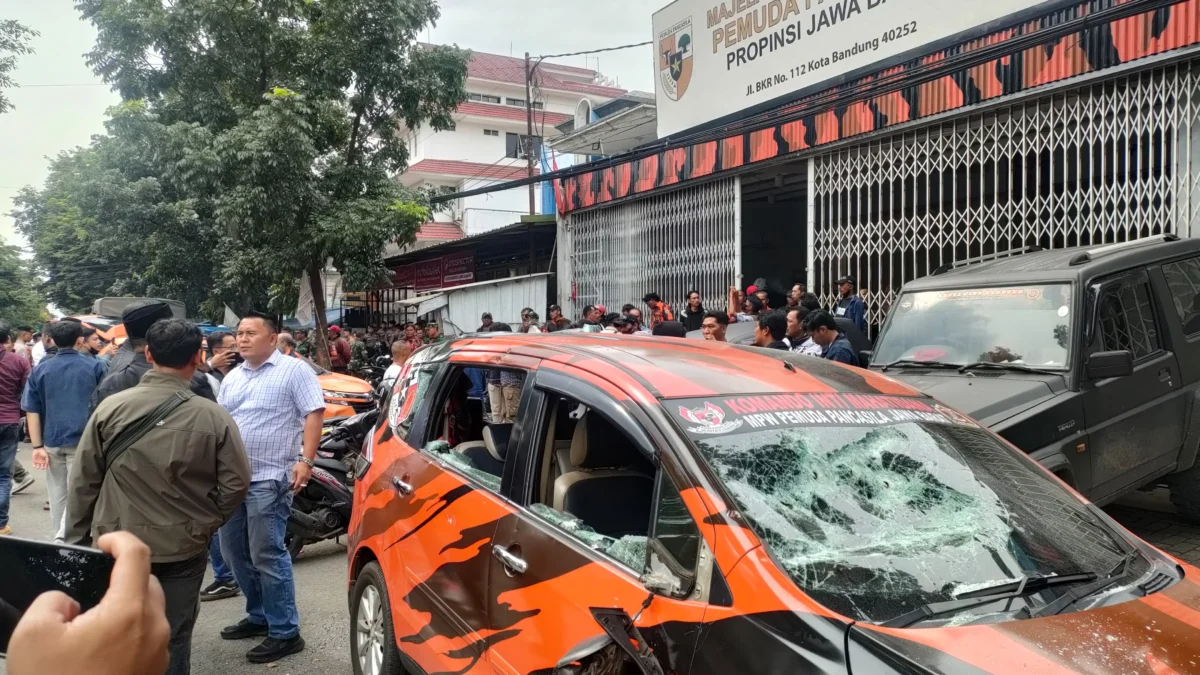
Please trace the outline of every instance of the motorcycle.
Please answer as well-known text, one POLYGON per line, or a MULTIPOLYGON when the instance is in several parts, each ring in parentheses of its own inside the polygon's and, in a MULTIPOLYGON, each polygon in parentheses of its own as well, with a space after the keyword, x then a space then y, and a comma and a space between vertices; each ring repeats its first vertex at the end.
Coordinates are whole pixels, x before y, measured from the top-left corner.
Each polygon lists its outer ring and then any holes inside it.
POLYGON ((297 558, 305 545, 339 537, 346 532, 351 516, 354 478, 353 471, 365 440, 378 418, 379 410, 372 410, 341 419, 323 427, 321 439, 309 482, 301 491, 294 496, 285 536, 285 545, 293 561, 297 558))
POLYGON ((392 365, 392 360, 390 356, 383 355, 375 358, 370 365, 366 366, 364 371, 361 376, 374 387, 377 387, 381 382, 388 367, 392 365))

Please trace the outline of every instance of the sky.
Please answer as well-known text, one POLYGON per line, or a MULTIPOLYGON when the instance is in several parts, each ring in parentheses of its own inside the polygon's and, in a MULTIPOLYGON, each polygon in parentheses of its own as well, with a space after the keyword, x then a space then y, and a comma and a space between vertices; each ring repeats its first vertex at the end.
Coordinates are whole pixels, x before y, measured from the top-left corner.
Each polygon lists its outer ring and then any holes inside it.
MULTIPOLYGON (((104 132, 105 110, 120 101, 90 70, 83 59, 95 40, 95 30, 79 18, 71 0, 0 0, 0 19, 14 19, 42 33, 32 44, 37 53, 20 58, 14 77, 20 88, 6 90, 16 109, 0 117, 0 240, 22 246, 26 242, 13 230, 12 200, 20 186, 41 185, 48 173, 48 158, 88 142, 92 135, 104 132)), ((669 0, 609 0, 601 4, 586 0, 441 0, 442 18, 425 36, 428 41, 512 56, 558 54, 644 42, 651 39, 651 16, 669 0)), ((555 60, 551 61, 597 69, 624 88, 653 92, 654 64, 650 46, 555 60)))

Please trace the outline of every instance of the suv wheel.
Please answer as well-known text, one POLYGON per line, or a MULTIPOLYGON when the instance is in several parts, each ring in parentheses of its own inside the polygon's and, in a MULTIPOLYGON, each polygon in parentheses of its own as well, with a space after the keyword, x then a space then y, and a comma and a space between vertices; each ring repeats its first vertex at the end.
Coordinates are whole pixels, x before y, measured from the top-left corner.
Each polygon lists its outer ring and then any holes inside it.
POLYGON ((381 569, 377 562, 371 562, 364 567, 355 583, 351 608, 351 632, 350 641, 354 675, 400 675, 405 672, 401 663, 393 629, 390 602, 381 569))
POLYGON ((1171 501, 1176 508, 1179 515, 1193 523, 1200 524, 1200 467, 1196 467, 1174 475, 1169 478, 1170 494, 1171 501))

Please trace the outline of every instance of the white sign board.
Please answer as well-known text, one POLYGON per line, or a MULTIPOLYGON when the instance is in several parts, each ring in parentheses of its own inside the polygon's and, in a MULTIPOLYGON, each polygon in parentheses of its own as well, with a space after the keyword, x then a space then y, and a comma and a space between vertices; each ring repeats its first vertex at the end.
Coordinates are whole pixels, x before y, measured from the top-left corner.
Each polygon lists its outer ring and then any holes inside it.
POLYGON ((1043 4, 1050 0, 677 0, 653 15, 658 133, 661 138, 822 83, 1043 4))
POLYGON ((301 326, 315 325, 315 305, 312 291, 306 271, 302 275, 300 282, 299 297, 297 308, 295 313, 295 317, 301 326))

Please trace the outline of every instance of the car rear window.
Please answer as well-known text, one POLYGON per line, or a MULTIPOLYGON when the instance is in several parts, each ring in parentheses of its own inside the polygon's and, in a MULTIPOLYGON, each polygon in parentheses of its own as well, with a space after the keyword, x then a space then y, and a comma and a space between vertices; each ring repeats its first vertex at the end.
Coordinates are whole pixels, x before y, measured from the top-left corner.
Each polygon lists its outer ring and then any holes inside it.
MULTIPOLYGON (((807 595, 843 615, 859 621, 882 623, 929 603, 955 599, 959 594, 1033 574, 1106 573, 1122 558, 1125 549, 1087 507, 1036 466, 960 413, 926 398, 833 393, 719 397, 664 401, 664 405, 707 463, 736 507, 730 518, 752 529, 778 564, 807 595)), ((1070 589, 1054 587, 1038 596, 1015 600, 1011 610, 1038 605, 1070 589)), ((950 620, 968 624, 982 609, 955 614, 950 620)))

